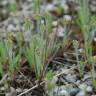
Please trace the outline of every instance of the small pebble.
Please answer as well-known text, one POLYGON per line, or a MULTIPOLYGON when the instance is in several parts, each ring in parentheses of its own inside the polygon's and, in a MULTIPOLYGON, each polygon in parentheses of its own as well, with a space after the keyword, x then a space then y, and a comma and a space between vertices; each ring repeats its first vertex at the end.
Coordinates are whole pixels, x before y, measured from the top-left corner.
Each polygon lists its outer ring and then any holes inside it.
POLYGON ((27 91, 29 89, 24 89, 23 92, 27 91))
POLYGON ((80 84, 79 87, 82 91, 86 90, 87 86, 86 84, 80 84))
POLYGON ((68 13, 69 9, 68 5, 66 4, 62 4, 62 6, 64 9, 64 13, 68 13))
POLYGON ((9 89, 7 88, 9 87, 7 83, 4 85, 5 89, 9 89))
POLYGON ((96 0, 92 0, 91 4, 94 5, 96 5, 96 0))
POLYGON ((82 80, 83 82, 91 78, 91 75, 89 74, 85 74, 83 79, 82 80))
POLYGON ((80 80, 78 80, 74 83, 77 85, 80 85, 80 80))
POLYGON ((9 24, 7 30, 9 31, 7 32, 16 31, 15 25, 14 27, 13 24, 9 24))
POLYGON ((21 93, 22 92, 21 88, 17 88, 16 91, 17 93, 21 93))
POLYGON ((64 37, 64 35, 65 29, 61 27, 59 27, 57 35, 59 37, 64 37))
POLYGON ((6 93, 5 96, 12 96, 12 93, 6 93))
POLYGON ((49 11, 53 11, 55 7, 54 6, 53 4, 49 4, 46 6, 46 10, 49 11))
POLYGON ((52 80, 52 83, 56 83, 58 81, 58 77, 54 77, 52 80))
POLYGON ((78 88, 72 88, 70 92, 70 96, 76 96, 76 94, 81 90, 78 88))
POLYGON ((81 47, 78 51, 81 53, 85 52, 84 51, 83 47, 82 49, 81 47))
POLYGON ((10 86, 11 93, 15 93, 16 92, 15 88, 11 87, 10 86))
POLYGON ((96 36, 93 40, 96 42, 96 36))
POLYGON ((69 15, 64 15, 63 19, 64 17, 64 20, 69 21, 73 20, 71 19, 73 18, 69 15))
POLYGON ((92 12, 96 12, 96 5, 95 7, 92 3, 90 6, 91 13, 92 12))
POLYGON ((55 27, 59 24, 58 23, 57 21, 53 21, 52 23, 53 27, 55 27))
POLYGON ((86 93, 84 91, 80 91, 76 96, 86 96, 86 93))
POLYGON ((4 91, 5 89, 5 87, 1 87, 1 91, 4 91))
POLYGON ((41 24, 44 24, 44 20, 41 20, 41 24))
POLYGON ((92 91, 92 86, 88 86, 86 89, 86 92, 91 93, 92 91))
POLYGON ((68 92, 66 90, 62 90, 58 92, 58 96, 68 96, 68 92))
POLYGON ((74 76, 70 74, 68 74, 65 78, 67 82, 74 83, 76 82, 76 76, 74 74, 74 76))

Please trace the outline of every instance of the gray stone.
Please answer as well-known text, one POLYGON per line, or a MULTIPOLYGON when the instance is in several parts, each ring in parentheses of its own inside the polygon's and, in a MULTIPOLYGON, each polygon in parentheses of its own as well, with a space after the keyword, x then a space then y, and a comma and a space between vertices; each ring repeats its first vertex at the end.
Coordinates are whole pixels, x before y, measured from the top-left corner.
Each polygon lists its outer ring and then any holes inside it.
POLYGON ((5 91, 5 87, 1 87, 1 89, 0 87, 1 91, 5 91))
POLYGON ((81 90, 78 88, 72 88, 70 92, 70 96, 76 96, 76 94, 81 90))
POLYGON ((76 85, 80 85, 80 82, 82 81, 78 80, 75 82, 76 85))
POLYGON ((93 89, 92 90, 92 86, 87 86, 86 91, 86 92, 91 93, 93 89))
POLYGON ((22 91, 22 89, 21 88, 17 88, 16 91, 17 93, 21 93, 22 91))
POLYGON ((75 83, 76 81, 76 76, 74 75, 68 74, 65 78, 67 82, 71 83, 75 83))
POLYGON ((58 37, 64 37, 64 35, 65 29, 60 26, 59 27, 57 34, 58 37))
POLYGON ((68 96, 68 92, 66 90, 62 90, 58 92, 58 96, 68 96))
POLYGON ((71 21, 72 19, 73 18, 69 15, 64 15, 64 17, 63 17, 65 21, 71 21))
POLYGON ((84 82, 83 84, 80 84, 79 87, 82 91, 86 91, 87 86, 84 82))
POLYGON ((91 3, 90 5, 90 9, 92 12, 96 12, 96 6, 92 5, 91 3))
POLYGON ((52 24, 53 27, 55 27, 59 24, 58 23, 57 21, 53 21, 52 24))
POLYGON ((53 4, 47 4, 46 9, 48 11, 53 11, 55 7, 53 4))
POLYGON ((7 83, 4 85, 5 89, 9 89, 7 88, 9 87, 7 83))
POLYGON ((80 91, 76 96, 86 96, 86 93, 84 91, 80 91))
POLYGON ((11 87, 10 88, 11 93, 16 93, 16 92, 15 88, 11 87))

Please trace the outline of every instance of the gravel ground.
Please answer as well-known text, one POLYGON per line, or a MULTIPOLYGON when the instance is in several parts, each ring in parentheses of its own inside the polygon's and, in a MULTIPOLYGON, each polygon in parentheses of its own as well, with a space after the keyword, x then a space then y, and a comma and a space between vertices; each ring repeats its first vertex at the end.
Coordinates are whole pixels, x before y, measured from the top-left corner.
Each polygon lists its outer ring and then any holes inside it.
MULTIPOLYGON (((29 30, 25 31, 24 24, 25 19, 30 17, 34 16, 34 12, 32 11, 33 5, 34 0, 24 0, 26 1, 20 0, 1 0, 0 3, 0 37, 3 38, 7 38, 7 33, 11 33, 10 32, 16 36, 18 32, 24 32, 24 35, 27 41, 29 37, 28 37, 34 30, 35 25, 29 30), (9 5, 15 2, 18 1, 18 11, 14 14, 8 9, 9 5)), ((91 95, 96 93, 92 91, 95 89, 93 89, 92 84, 91 73, 89 72, 85 72, 84 76, 81 78, 78 77, 78 72, 75 71, 77 70, 73 70, 68 73, 64 74, 65 75, 57 78, 54 78, 52 82, 54 82, 56 85, 56 87, 53 91, 53 92, 48 93, 49 96, 56 96, 57 93, 58 95, 59 96, 69 96, 70 93, 70 96, 93 96, 91 95)), ((59 22, 58 21, 63 18, 64 19, 68 20, 70 22, 72 18, 72 16, 73 15, 69 14, 71 10, 70 9, 68 5, 73 6, 75 7, 71 7, 76 11, 78 10, 78 3, 77 5, 76 0, 62 0, 62 1, 61 5, 63 10, 63 14, 64 15, 60 14, 57 19, 52 21, 53 31, 55 31, 57 26, 58 26, 58 34, 56 34, 60 37, 64 36, 64 34, 65 28, 57 24, 59 24, 59 22)), ((44 3, 41 7, 41 12, 46 11, 51 11, 55 10, 56 6, 56 0, 53 1, 49 0, 45 0, 49 2, 48 3, 44 3)), ((70 64, 66 65, 63 61, 64 61, 63 59, 61 63, 61 58, 59 63, 59 59, 53 61, 56 61, 56 67, 55 71, 58 73, 62 71, 63 70, 69 69, 69 65, 71 68, 71 65, 70 64), (61 67, 60 63, 64 64, 61 67)), ((10 96, 14 93, 20 93, 28 89, 24 88, 24 89, 19 88, 15 89, 15 88, 11 86, 10 88, 11 92, 12 93, 7 93, 6 96, 10 96)), ((96 0, 90 0, 90 10, 94 15, 96 12, 96 0)), ((9 85, 5 85, 0 87, 0 92, 4 92, 8 86, 9 85)), ((27 82, 22 75, 19 75, 18 79, 23 78, 24 81, 22 82, 27 82)), ((28 96, 34 96, 32 95, 25 95, 28 96)), ((20 80, 19 82, 21 82, 20 80)))

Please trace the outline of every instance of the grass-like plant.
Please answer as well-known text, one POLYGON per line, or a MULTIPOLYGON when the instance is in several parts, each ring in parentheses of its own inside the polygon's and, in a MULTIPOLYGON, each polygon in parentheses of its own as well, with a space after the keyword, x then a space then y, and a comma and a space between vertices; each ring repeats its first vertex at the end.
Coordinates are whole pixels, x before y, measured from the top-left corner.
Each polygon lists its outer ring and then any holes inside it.
POLYGON ((16 55, 14 51, 13 52, 13 47, 11 43, 6 41, 7 42, 0 42, 0 72, 2 76, 4 73, 4 72, 3 68, 6 67, 6 72, 7 70, 9 74, 13 75, 16 70, 18 70, 18 69, 20 65, 21 53, 21 49, 17 55, 16 55))
POLYGON ((50 18, 51 18, 50 15, 46 14, 45 15, 45 20, 46 24, 44 30, 42 29, 41 31, 42 24, 40 24, 40 20, 38 20, 37 25, 38 23, 37 30, 37 34, 31 37, 29 44, 29 45, 26 49, 26 57, 31 67, 35 73, 38 80, 41 76, 42 74, 43 76, 43 70, 44 72, 46 65, 47 67, 47 60, 52 54, 55 48, 56 49, 58 46, 55 40, 55 39, 50 40, 50 38, 48 36, 50 31, 52 30, 50 18))
POLYGON ((77 67, 81 76, 85 73, 84 72, 85 65, 84 61, 80 60, 79 57, 79 42, 75 40, 73 40, 73 44, 75 51, 76 55, 77 67))
POLYGON ((91 27, 90 29, 90 21, 91 15, 89 11, 89 0, 77 0, 79 1, 79 5, 80 7, 78 12, 79 18, 79 22, 80 20, 79 24, 83 34, 84 38, 84 46, 87 59, 89 59, 90 61, 89 57, 90 58, 91 55, 92 57, 92 45, 91 47, 92 41, 92 33, 90 31, 91 27))
POLYGON ((6 55, 7 52, 6 47, 5 47, 3 42, 0 42, 0 73, 2 76, 4 72, 3 71, 3 64, 6 62, 7 58, 7 53, 6 55))
POLYGON ((93 82, 95 80, 96 76, 95 77, 94 63, 96 63, 96 60, 95 62, 91 59, 92 57, 92 39, 95 37, 92 37, 92 31, 95 31, 96 30, 94 26, 96 26, 96 22, 94 21, 96 21, 93 15, 92 17, 89 10, 89 0, 77 0, 79 1, 79 5, 80 7, 78 12, 79 20, 80 21, 79 24, 83 34, 84 38, 84 46, 86 58, 89 64, 92 64, 92 74, 93 82))
POLYGON ((9 70, 12 74, 13 73, 19 69, 21 60, 21 50, 20 48, 18 54, 15 53, 16 50, 13 49, 13 43, 12 45, 10 41, 9 43, 7 43, 5 47, 6 47, 8 56, 9 70))
POLYGON ((37 78, 38 80, 41 76, 44 69, 45 63, 48 64, 46 62, 48 58, 54 49, 57 47, 55 43, 52 42, 54 41, 51 41, 47 44, 49 45, 46 45, 46 41, 45 41, 42 39, 41 38, 38 34, 34 37, 32 37, 32 39, 29 45, 30 46, 26 48, 26 56, 28 61, 30 65, 33 70, 33 72, 34 70, 37 78))

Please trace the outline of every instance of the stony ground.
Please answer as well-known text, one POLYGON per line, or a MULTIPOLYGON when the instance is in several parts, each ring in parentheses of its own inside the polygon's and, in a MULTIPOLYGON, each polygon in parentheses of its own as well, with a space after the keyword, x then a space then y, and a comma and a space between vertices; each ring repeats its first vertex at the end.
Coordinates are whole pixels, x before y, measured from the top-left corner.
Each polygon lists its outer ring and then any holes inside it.
MULTIPOLYGON (((55 77, 52 82, 56 83, 56 87, 53 91, 53 92, 48 93, 48 96, 57 96, 56 93, 59 96, 69 96, 70 93, 70 96, 96 96, 96 90, 94 89, 93 89, 91 76, 91 72, 87 70, 86 69, 83 77, 80 77, 78 72, 75 67, 74 69, 73 67, 76 66, 75 62, 72 61, 74 56, 74 54, 69 52, 67 52, 63 54, 63 57, 57 56, 51 63, 55 65, 50 67, 58 74, 62 71, 65 70, 72 68, 73 68, 73 70, 66 72, 62 75, 55 77)), ((33 0, 17 0, 18 2, 18 10, 14 15, 8 8, 8 6, 16 1, 15 0, 0 0, 0 37, 3 38, 7 38, 7 33, 11 33, 12 34, 15 36, 19 33, 17 32, 24 32, 24 35, 27 41, 30 38, 28 37, 33 30, 35 26, 35 25, 29 30, 28 31, 24 31, 24 22, 26 18, 30 18, 35 15, 34 14, 32 10, 33 6, 33 0), (17 17, 19 18, 16 18, 17 17)), ((6 94, 6 96, 13 96, 12 94, 18 94, 23 92, 27 90, 32 86, 33 86, 31 79, 33 78, 32 76, 30 77, 31 72, 27 73, 29 74, 24 74, 20 73, 17 75, 15 83, 11 86, 6 85, 8 84, 2 85, 0 85, 0 96, 5 96, 3 93, 4 91, 6 94), (22 87, 22 81, 24 85, 22 87), (7 93, 6 91, 7 88, 7 93), (27 81, 27 85, 26 83, 27 81), (14 85, 15 84, 17 85, 14 85)), ((55 31, 58 25, 58 32, 57 36, 62 37, 64 34, 65 28, 60 25, 59 26, 59 21, 63 19, 65 19, 69 22, 76 17, 71 14, 72 12, 76 12, 78 9, 78 5, 76 2, 76 0, 62 0, 61 6, 63 11, 59 15, 57 14, 56 19, 52 21, 53 31, 55 31)), ((41 6, 41 11, 49 11, 53 12, 56 7, 56 3, 55 0, 51 2, 51 1, 52 0, 45 0, 50 2, 44 3, 45 4, 41 6)), ((43 96, 43 87, 41 85, 41 88, 42 90, 38 89, 33 92, 34 93, 30 92, 27 94, 21 96, 43 96), (41 95, 38 95, 39 94, 41 95)), ((94 15, 96 12, 96 0, 90 0, 90 10, 94 15)), ((73 23, 70 30, 74 31, 75 28, 75 31, 80 29, 78 29, 73 23)), ((41 22, 43 23, 43 19, 41 22)), ((6 78, 9 79, 10 82, 10 78, 6 78)), ((53 13, 52 15, 54 15, 53 13)))

